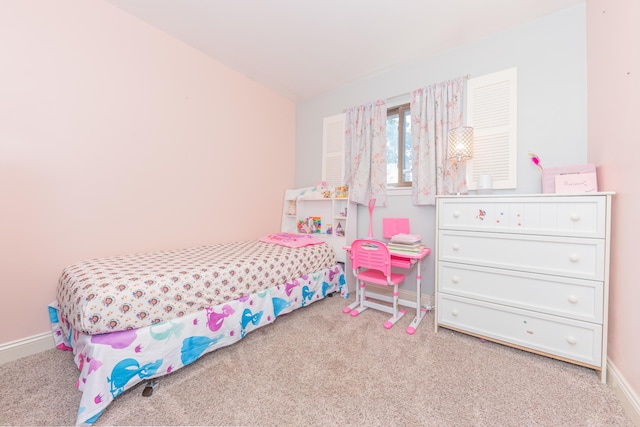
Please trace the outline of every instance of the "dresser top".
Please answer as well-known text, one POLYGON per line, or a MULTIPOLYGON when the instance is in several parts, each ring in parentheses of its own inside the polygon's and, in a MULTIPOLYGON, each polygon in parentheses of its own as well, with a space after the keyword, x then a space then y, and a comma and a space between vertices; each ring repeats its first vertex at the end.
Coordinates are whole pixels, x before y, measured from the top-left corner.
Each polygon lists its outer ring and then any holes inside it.
POLYGON ((540 197, 574 197, 597 196, 610 196, 615 194, 615 192, 609 191, 604 192, 582 193, 547 193, 525 194, 492 194, 478 195, 474 194, 468 195, 437 195, 436 198, 460 198, 464 199, 485 198, 509 198, 540 197))

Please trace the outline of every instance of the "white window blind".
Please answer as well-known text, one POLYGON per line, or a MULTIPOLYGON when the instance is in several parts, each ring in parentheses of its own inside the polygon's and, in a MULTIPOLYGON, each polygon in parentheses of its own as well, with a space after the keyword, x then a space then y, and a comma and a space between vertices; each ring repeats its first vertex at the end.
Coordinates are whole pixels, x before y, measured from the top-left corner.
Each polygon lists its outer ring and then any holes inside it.
POLYGON ((328 117, 323 120, 323 145, 322 168, 322 180, 326 181, 329 186, 335 186, 344 185, 344 154, 345 132, 345 114, 340 114, 328 117))
POLYGON ((492 175, 493 189, 513 189, 517 187, 517 68, 513 68, 476 78, 468 79, 467 86, 466 121, 468 126, 474 127, 474 138, 473 159, 469 162, 467 171, 470 190, 476 190, 479 175, 492 175))

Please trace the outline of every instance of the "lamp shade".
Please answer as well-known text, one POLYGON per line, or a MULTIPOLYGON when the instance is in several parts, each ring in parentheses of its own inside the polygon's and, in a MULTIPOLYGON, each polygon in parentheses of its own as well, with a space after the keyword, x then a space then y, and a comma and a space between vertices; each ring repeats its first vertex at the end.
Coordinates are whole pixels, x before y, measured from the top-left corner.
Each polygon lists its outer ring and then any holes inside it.
POLYGON ((450 130, 448 134, 448 158, 458 160, 458 161, 471 159, 473 156, 473 128, 471 127, 464 126, 456 128, 450 130))

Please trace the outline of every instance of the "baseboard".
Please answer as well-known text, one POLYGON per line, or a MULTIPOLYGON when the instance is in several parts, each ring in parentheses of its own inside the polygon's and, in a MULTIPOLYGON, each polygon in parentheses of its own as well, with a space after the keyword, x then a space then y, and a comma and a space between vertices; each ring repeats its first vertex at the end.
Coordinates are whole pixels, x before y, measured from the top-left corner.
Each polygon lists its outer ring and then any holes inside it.
POLYGON ((640 426, 640 399, 624 378, 609 358, 607 361, 607 382, 611 387, 616 395, 620 400, 627 414, 636 426, 640 426))
MULTIPOLYGON (((399 290, 399 299, 410 301, 416 301, 416 292, 401 290, 399 290)), ((423 307, 427 306, 428 307, 433 307, 433 295, 421 293, 421 306, 423 307)))
POLYGON ((26 338, 0 345, 0 365, 15 360, 50 349, 55 347, 55 343, 52 336, 51 332, 46 332, 26 338))

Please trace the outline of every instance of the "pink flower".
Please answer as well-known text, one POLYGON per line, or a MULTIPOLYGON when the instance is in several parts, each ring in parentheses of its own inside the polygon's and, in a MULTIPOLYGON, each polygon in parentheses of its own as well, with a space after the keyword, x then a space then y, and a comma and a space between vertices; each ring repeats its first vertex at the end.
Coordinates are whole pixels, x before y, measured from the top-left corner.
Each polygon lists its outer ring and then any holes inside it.
POLYGON ((543 169, 541 164, 540 159, 535 153, 531 152, 528 153, 528 154, 531 159, 532 163, 537 167, 540 172, 542 172, 542 168, 543 169))

